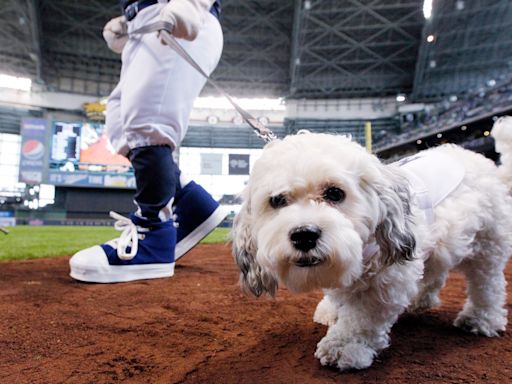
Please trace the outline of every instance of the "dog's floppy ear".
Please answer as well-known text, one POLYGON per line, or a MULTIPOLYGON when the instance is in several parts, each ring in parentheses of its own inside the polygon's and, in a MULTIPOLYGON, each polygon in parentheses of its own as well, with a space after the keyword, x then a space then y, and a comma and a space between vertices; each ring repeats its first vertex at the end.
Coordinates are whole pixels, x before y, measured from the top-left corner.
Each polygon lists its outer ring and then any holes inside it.
MULTIPOLYGON (((246 198, 240 211, 236 216, 234 220, 231 235, 233 242, 233 251, 236 262, 241 270, 240 279, 240 283, 243 289, 250 292, 259 298, 264 292, 274 296, 278 285, 276 279, 270 274, 264 270, 260 264, 256 261, 257 245, 252 233, 250 205, 250 200, 246 198)), ((249 196, 249 190, 244 191, 245 197, 249 196)))
POLYGON ((381 254, 384 264, 388 265, 412 260, 414 256, 416 241, 412 227, 412 219, 410 203, 411 197, 407 179, 396 170, 394 165, 390 165, 386 166, 381 164, 381 169, 384 182, 376 186, 376 192, 380 200, 380 205, 382 216, 376 230, 375 234, 376 240, 380 248, 381 254))

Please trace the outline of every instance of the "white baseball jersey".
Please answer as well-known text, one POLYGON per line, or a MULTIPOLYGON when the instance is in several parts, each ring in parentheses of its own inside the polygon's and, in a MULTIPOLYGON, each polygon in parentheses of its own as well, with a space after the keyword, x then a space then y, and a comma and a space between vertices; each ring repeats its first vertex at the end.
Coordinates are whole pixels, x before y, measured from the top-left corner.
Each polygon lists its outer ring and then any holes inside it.
MULTIPOLYGON (((396 163, 402 170, 408 180, 413 202, 424 214, 427 221, 430 224, 434 222, 434 208, 452 193, 460 184, 464 178, 465 172, 464 166, 448 155, 437 151, 424 151, 412 156, 404 158, 396 163)), ((363 249, 363 259, 367 260, 375 254, 380 249, 376 242, 372 242, 363 249)))
POLYGON ((464 166, 448 155, 437 151, 425 151, 412 156, 400 160, 398 164, 405 174, 410 184, 411 191, 414 202, 418 207, 424 211, 428 222, 433 222, 434 216, 433 209, 454 191, 464 178, 465 172, 464 166))

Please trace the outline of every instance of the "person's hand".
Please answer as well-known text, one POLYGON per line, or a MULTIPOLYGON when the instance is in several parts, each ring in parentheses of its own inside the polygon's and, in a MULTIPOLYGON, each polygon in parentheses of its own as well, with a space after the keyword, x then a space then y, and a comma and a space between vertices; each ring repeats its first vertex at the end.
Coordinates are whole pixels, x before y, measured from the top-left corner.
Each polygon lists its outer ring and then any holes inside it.
MULTIPOLYGON (((214 2, 214 0, 174 0, 171 1, 163 7, 160 13, 160 20, 172 25, 172 31, 168 31, 176 37, 191 41, 196 38, 203 23, 205 16, 214 2)), ((166 43, 161 39, 162 43, 166 43)))
POLYGON ((127 24, 125 16, 120 16, 110 20, 105 26, 103 30, 103 36, 109 48, 116 53, 121 54, 124 47, 129 37, 127 31, 127 24))

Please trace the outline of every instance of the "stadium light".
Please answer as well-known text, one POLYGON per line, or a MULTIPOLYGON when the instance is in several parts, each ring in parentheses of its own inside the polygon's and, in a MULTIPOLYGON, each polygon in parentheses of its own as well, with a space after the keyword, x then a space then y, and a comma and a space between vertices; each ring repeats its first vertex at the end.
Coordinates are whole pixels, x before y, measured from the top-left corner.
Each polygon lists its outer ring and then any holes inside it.
POLYGON ((4 74, 0 74, 0 88, 6 88, 24 91, 30 91, 31 89, 32 79, 27 78, 12 76, 4 74))
POLYGON ((433 42, 435 38, 434 35, 430 34, 431 35, 428 35, 426 39, 427 41, 427 42, 431 43, 433 42))
POLYGON ((425 19, 429 19, 432 15, 432 0, 425 0, 423 6, 423 12, 425 19))
POLYGON ((396 97, 396 101, 399 102, 404 102, 406 99, 405 95, 401 94, 398 94, 396 97))

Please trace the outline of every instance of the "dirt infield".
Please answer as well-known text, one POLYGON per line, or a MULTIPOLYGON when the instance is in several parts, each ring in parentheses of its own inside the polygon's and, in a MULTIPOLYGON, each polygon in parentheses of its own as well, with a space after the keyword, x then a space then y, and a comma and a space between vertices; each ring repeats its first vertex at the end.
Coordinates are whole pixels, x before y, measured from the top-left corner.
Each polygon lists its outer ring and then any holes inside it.
MULTIPOLYGON (((68 277, 67 258, 62 258, 0 264, 0 383, 250 383, 512 383, 512 330, 499 338, 491 339, 466 334, 452 327, 451 323, 463 303, 463 279, 454 273, 443 291, 444 306, 421 315, 403 315, 393 329, 391 347, 382 353, 370 370, 343 373, 321 366, 313 355, 316 344, 325 332, 325 327, 312 322, 312 315, 321 294, 291 295, 285 289, 279 292, 277 299, 255 299, 242 295, 237 284, 238 274, 228 247, 223 245, 204 245, 197 248, 179 263, 174 278, 113 285, 79 284, 68 277)), ((512 265, 508 266, 508 280, 512 282, 512 265)), ((512 303, 512 289, 509 285, 509 303, 512 303)))

